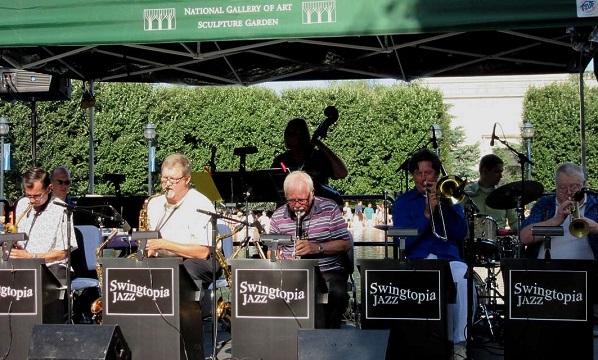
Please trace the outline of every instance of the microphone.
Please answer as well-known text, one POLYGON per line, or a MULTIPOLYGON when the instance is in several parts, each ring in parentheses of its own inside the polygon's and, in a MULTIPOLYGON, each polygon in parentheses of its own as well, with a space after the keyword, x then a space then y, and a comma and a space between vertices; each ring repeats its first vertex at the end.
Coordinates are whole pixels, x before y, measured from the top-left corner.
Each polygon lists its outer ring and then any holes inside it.
POLYGON ((495 133, 496 129, 496 123, 494 123, 493 128, 492 134, 491 137, 490 145, 491 147, 494 146, 494 141, 496 137, 495 133))
POLYGON ((584 187, 575 193, 573 197, 576 202, 578 202, 582 200, 586 192, 586 188, 584 187))
POLYGON ((259 234, 261 235, 266 233, 265 230, 262 225, 259 221, 260 220, 256 220, 250 225, 257 228, 259 234))
POLYGON ((131 227, 128 223, 126 219, 124 219, 120 213, 111 205, 108 205, 110 209, 114 212, 115 215, 110 219, 119 223, 119 224, 123 229, 127 233, 131 231, 131 227))
POLYGON ((68 204, 63 202, 60 200, 55 200, 54 199, 53 204, 58 205, 65 208, 70 210, 72 211, 76 210, 74 209, 76 208, 68 204))

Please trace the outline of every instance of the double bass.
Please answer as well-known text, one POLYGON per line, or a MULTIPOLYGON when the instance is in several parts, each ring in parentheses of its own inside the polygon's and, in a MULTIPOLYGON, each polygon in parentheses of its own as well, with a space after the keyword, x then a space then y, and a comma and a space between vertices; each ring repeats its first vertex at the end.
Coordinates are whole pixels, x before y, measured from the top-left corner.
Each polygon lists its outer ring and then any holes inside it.
POLYGON ((326 118, 313 133, 311 141, 311 153, 306 161, 305 168, 306 172, 310 173, 314 181, 315 195, 328 198, 334 200, 340 207, 344 203, 341 194, 336 190, 326 184, 321 183, 316 176, 310 172, 310 167, 315 149, 313 145, 316 140, 321 139, 325 139, 331 126, 337 121, 339 116, 338 111, 335 106, 327 106, 324 111, 326 118))

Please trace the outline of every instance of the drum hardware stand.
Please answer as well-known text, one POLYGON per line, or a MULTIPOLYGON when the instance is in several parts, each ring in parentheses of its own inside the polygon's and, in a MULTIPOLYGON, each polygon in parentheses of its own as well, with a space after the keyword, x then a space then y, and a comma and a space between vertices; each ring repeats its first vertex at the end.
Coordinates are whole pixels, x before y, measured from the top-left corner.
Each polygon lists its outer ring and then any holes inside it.
POLYGON ((531 230, 532 236, 543 236, 543 240, 545 249, 545 260, 550 262, 551 258, 551 236, 564 236, 564 231, 562 226, 532 226, 531 230))
POLYGON ((480 212, 478 208, 467 193, 463 192, 465 195, 465 212, 467 223, 469 237, 467 235, 464 253, 465 261, 467 268, 466 274, 467 280, 467 313, 466 338, 466 354, 467 358, 471 358, 472 350, 473 326, 474 309, 473 311, 474 298, 473 293, 474 289, 473 276, 474 272, 473 268, 474 262, 474 253, 473 249, 475 232, 474 225, 475 220, 474 216, 476 212, 480 212))
MULTIPOLYGON (((487 293, 484 295, 484 299, 488 299, 489 305, 480 302, 478 298, 478 308, 482 313, 493 341, 498 341, 499 339, 496 331, 499 330, 499 325, 497 320, 501 317, 497 309, 497 298, 503 298, 503 296, 498 289, 497 278, 498 273, 495 270, 495 266, 486 266, 487 270, 487 276, 484 282, 484 287, 487 293)), ((478 323, 484 319, 479 319, 474 323, 478 323)))

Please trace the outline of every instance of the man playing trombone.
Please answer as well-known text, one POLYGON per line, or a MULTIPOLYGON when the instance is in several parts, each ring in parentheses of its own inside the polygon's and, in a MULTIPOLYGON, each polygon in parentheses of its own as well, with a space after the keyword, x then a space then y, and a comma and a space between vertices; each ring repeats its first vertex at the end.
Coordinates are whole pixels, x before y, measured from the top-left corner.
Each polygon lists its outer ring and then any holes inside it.
POLYGON ((566 162, 559 165, 555 173, 556 195, 548 195, 541 198, 533 207, 529 216, 522 222, 521 241, 527 248, 527 257, 544 259, 545 255, 543 237, 531 235, 532 226, 563 226, 564 236, 551 236, 550 254, 552 259, 593 259, 598 258, 598 201, 596 196, 580 192, 586 185, 584 172, 577 164, 566 162))
POLYGON ((459 250, 467 233, 467 224, 463 208, 460 204, 452 205, 442 204, 437 193, 437 184, 442 165, 437 156, 426 147, 413 154, 409 162, 409 171, 413 177, 415 187, 398 198, 393 202, 392 211, 394 226, 402 228, 417 228, 419 236, 407 237, 405 249, 407 259, 438 259, 449 260, 453 279, 457 286, 457 294, 456 301, 453 311, 453 341, 456 355, 465 358, 465 332, 467 321, 467 281, 465 277, 467 266, 460 257, 459 250))

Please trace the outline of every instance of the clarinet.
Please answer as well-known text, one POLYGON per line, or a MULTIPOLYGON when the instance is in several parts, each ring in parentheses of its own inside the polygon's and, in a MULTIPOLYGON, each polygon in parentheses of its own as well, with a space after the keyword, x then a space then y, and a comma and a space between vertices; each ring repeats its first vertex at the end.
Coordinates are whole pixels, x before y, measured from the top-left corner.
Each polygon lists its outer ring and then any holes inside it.
POLYGON ((296 216, 296 228, 294 245, 295 247, 294 253, 294 257, 295 259, 299 259, 302 258, 298 255, 296 255, 296 249, 297 241, 301 238, 303 233, 302 226, 302 219, 304 215, 304 211, 297 211, 295 212, 296 216))

